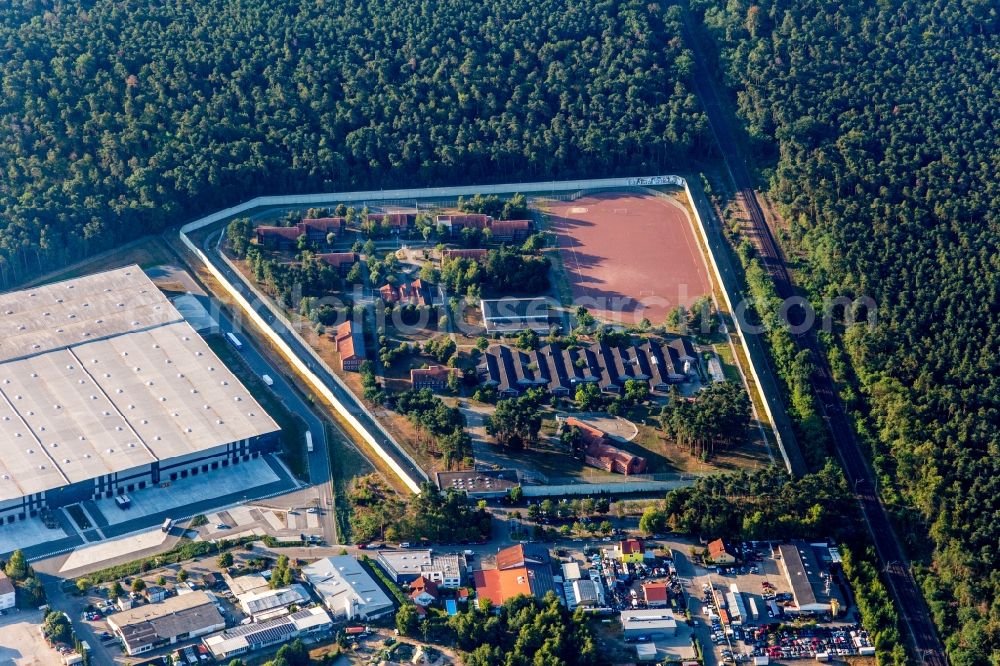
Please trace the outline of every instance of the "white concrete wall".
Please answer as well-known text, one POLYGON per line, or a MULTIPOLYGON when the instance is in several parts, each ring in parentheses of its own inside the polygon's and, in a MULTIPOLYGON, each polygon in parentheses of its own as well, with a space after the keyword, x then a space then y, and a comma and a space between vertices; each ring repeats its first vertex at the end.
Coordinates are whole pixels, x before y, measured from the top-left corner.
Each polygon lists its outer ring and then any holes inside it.
MULTIPOLYGON (((668 185, 683 187, 691 201, 698 228, 707 246, 715 278, 721 286, 729 311, 733 313, 733 305, 707 238, 707 232, 685 178, 675 175, 633 177, 450 187, 330 193, 258 197, 193 221, 181 227, 180 239, 204 264, 241 308, 277 348, 288 357, 295 368, 337 411, 404 483, 414 492, 419 492, 419 486, 384 449, 381 444, 347 409, 253 308, 243 295, 232 285, 187 235, 191 232, 262 207, 303 206, 320 206, 340 203, 401 201, 434 198, 452 198, 477 194, 492 194, 517 193, 539 195, 579 192, 598 189, 649 187, 668 185)), ((761 384, 744 336, 741 331, 741 341, 758 388, 762 393, 761 384)), ((775 422, 766 396, 760 395, 770 420, 775 422)), ((261 298, 274 314, 284 320, 283 315, 275 310, 269 299, 261 298)), ((573 494, 599 491, 586 484, 573 494)), ((359 405, 376 424, 378 420, 358 401, 359 405)), ((664 489, 663 483, 652 483, 650 490, 664 489)), ((628 485, 631 492, 637 490, 634 484, 607 484, 611 486, 628 485)), ((787 465, 788 461, 779 436, 779 447, 787 465)), ((347 390, 336 374, 331 372, 332 376, 347 390)), ((243 282, 252 290, 260 296, 255 287, 243 282)), ((382 429, 381 435, 390 439, 389 434, 382 429)), ((409 457, 398 444, 397 449, 409 457)), ((525 486, 526 496, 531 487, 525 486)))

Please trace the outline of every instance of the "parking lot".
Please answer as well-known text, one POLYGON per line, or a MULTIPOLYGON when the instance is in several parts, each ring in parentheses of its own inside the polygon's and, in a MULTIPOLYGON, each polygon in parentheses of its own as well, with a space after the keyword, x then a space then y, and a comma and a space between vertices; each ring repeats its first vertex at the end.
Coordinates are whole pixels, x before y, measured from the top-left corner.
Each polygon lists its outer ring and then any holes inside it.
POLYGON ((831 656, 857 654, 860 648, 869 645, 867 632, 857 625, 853 610, 849 608, 842 621, 817 624, 814 618, 799 618, 784 613, 783 603, 792 599, 791 590, 778 562, 773 557, 769 546, 762 544, 755 549, 746 543, 745 563, 738 566, 707 567, 681 554, 676 559, 679 576, 688 595, 688 606, 695 624, 695 632, 703 646, 706 666, 722 663, 750 662, 756 656, 767 656, 772 660, 792 660, 800 658, 815 658, 816 653, 829 652, 831 656), (741 594, 747 617, 735 618, 728 603, 719 607, 734 584, 741 594), (722 621, 723 614, 737 621, 728 625, 722 621))
POLYGON ((38 631, 43 621, 43 613, 37 610, 27 611, 19 611, 8 608, 0 618, 0 664, 12 664, 16 666, 60 666, 61 662, 59 653, 49 647, 38 631))

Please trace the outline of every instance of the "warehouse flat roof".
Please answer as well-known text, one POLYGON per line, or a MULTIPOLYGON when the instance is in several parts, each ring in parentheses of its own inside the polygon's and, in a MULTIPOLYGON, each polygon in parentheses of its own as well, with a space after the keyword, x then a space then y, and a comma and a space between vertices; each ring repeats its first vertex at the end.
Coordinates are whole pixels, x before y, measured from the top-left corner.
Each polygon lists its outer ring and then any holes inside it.
POLYGON ((162 324, 171 321, 182 321, 182 317, 137 265, 29 289, 0 294, 0 362, 35 354, 162 324))
POLYGON ((0 501, 46 490, 196 452, 278 430, 278 426, 139 268, 134 266, 0 297, 0 313, 36 298, 49 304, 42 307, 24 307, 0 319, 0 459, 0 501), (72 329, 38 325, 38 319, 70 313, 89 306, 101 311, 111 301, 127 303, 125 316, 103 314, 99 325, 72 329), (2 338, 4 332, 17 331, 21 325, 34 333, 39 349, 25 355, 23 343, 2 338), (102 292, 98 285, 113 284, 112 292, 102 292))

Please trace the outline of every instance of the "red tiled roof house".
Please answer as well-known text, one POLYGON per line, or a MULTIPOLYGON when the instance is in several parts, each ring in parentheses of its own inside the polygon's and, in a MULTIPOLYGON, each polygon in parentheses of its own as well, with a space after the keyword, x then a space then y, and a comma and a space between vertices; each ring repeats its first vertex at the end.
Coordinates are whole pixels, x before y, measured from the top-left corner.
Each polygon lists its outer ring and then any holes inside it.
POLYGON ((343 370, 348 371, 357 371, 366 357, 364 338, 361 326, 352 321, 346 321, 336 328, 334 336, 337 351, 340 356, 343 370))

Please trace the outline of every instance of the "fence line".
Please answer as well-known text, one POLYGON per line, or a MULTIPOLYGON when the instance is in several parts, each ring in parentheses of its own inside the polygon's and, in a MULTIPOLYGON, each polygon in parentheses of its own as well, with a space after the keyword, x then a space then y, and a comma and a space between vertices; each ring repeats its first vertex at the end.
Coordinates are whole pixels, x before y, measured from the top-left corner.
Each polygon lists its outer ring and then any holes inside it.
MULTIPOLYGON (((683 187, 691 203, 698 229, 707 247, 713 270, 720 285, 729 311, 735 312, 732 301, 708 238, 708 232, 686 179, 676 175, 651 176, 467 186, 258 197, 200 218, 182 226, 179 233, 181 241, 202 261, 240 306, 268 337, 290 360, 295 367, 356 431, 411 490, 419 493, 419 487, 358 420, 266 322, 206 255, 188 237, 189 233, 258 208, 299 205, 306 206, 323 206, 354 203, 377 203, 381 205, 407 205, 418 200, 422 203, 432 201, 454 202, 459 196, 520 193, 529 198, 546 198, 572 200, 596 191, 616 189, 641 190, 660 197, 662 193, 647 188, 664 185, 683 187)), ((775 420, 744 335, 737 322, 740 338, 767 414, 773 425, 775 420)), ((377 418, 357 399, 355 403, 381 432, 418 470, 423 471, 381 425, 377 418)), ((350 391, 340 378, 333 373, 292 327, 287 327, 315 360, 322 364, 343 390, 350 391)), ((792 472, 792 467, 776 426, 774 430, 785 465, 792 472)), ((272 306, 268 298, 261 299, 273 314, 287 323, 287 319, 272 306)), ((242 283, 260 296, 255 287, 249 284, 239 271, 235 271, 242 283)))

